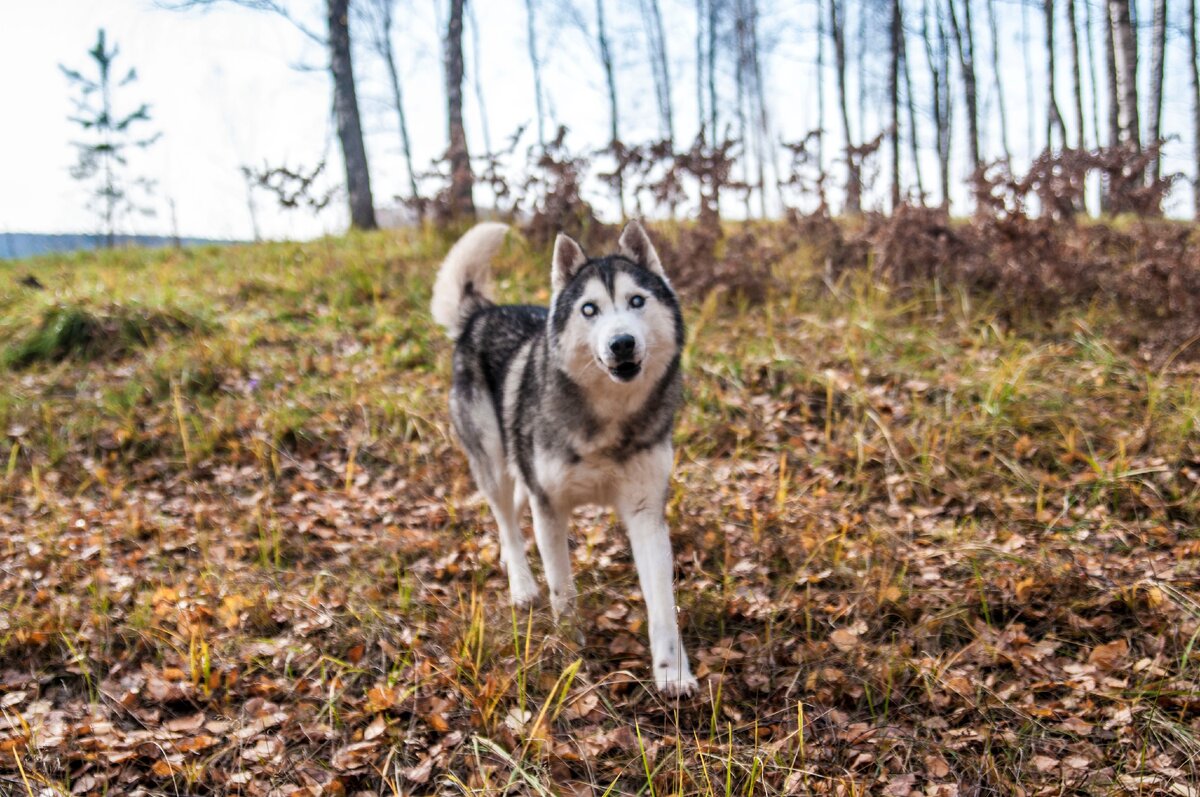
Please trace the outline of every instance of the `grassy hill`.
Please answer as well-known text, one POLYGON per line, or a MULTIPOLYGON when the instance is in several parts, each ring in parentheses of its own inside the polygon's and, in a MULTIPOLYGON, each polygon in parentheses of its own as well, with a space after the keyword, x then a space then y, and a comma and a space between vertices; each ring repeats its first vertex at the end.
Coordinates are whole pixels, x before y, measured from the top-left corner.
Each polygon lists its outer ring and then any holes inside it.
MULTIPOLYGON (((307 243, 99 253, 0 265, 0 691, 0 792, 18 794, 882 794, 1193 794, 1200 777, 1200 593, 1200 387, 1196 366, 1169 352, 1148 359, 1116 342, 1120 316, 1099 303, 1015 322, 986 296, 945 286, 897 293, 853 269, 834 279, 802 248, 776 262, 768 298, 759 304, 719 290, 686 303, 688 401, 677 430, 678 461, 670 510, 683 634, 701 680, 701 696, 675 704, 654 693, 646 666, 644 612, 624 535, 607 511, 577 515, 572 553, 581 596, 582 647, 556 632, 544 606, 527 615, 510 612, 493 523, 450 436, 445 407, 450 348, 426 313, 430 282, 448 241, 430 232, 362 234, 307 243), (43 288, 20 283, 33 270, 43 288)), ((496 266, 504 299, 547 301, 546 252, 513 242, 496 266)))

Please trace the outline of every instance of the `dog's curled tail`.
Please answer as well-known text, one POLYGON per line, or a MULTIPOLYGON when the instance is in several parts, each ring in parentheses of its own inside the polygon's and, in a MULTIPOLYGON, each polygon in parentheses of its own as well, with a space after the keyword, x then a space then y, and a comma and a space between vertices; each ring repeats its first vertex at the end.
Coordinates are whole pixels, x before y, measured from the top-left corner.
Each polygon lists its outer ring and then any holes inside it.
POLYGON ((485 222, 474 226, 454 244, 440 267, 433 289, 431 304, 431 313, 435 321, 445 328, 451 340, 457 340, 467 319, 476 311, 492 304, 492 291, 490 262, 503 243, 509 229, 507 225, 496 222, 485 222))

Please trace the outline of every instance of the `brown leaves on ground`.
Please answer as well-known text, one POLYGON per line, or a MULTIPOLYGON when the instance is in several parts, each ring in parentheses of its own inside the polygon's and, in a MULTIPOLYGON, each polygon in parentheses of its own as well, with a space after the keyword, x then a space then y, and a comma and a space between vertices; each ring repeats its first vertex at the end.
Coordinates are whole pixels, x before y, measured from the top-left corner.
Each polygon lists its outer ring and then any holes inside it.
POLYGON ((557 631, 544 609, 512 615, 492 522, 445 427, 446 353, 422 315, 432 268, 386 259, 346 296, 323 279, 371 258, 324 243, 261 264, 262 283, 318 281, 288 298, 287 318, 256 328, 251 321, 279 311, 271 292, 234 290, 224 269, 185 271, 222 321, 202 339, 163 339, 118 369, 69 362, 25 370, 0 404, 12 464, 0 487, 0 793, 313 795, 470 793, 635 794, 746 794, 1194 794, 1200 728, 1198 567, 1200 507, 1200 408, 1194 367, 1121 354, 1103 334, 1103 316, 1068 316, 1053 325, 1011 326, 961 294, 890 296, 869 280, 806 278, 751 312, 716 298, 689 308, 689 403, 680 421, 678 465, 670 508, 683 632, 702 694, 676 705, 649 685, 644 612, 624 535, 605 511, 579 512, 572 543, 584 645, 557 631))

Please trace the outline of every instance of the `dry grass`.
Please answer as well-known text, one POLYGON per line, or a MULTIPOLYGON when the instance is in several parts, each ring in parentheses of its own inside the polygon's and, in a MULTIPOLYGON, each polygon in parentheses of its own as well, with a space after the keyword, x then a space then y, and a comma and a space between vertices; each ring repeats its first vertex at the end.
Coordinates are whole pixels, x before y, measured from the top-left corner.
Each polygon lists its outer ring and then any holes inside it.
MULTIPOLYGON (((680 704, 663 701, 646 683, 644 614, 624 537, 607 512, 580 513, 573 548, 586 642, 580 648, 556 635, 544 609, 515 617, 508 608, 492 523, 449 436, 444 407, 449 352, 424 310, 442 239, 377 236, 204 251, 88 255, 0 267, 0 346, 21 351, 54 307, 204 320, 99 357, 34 358, 0 380, 0 793, 21 794, 537 794, 654 795, 889 794, 1196 794, 1200 725, 1197 564, 1200 547, 1200 387, 1195 366, 1123 354, 1111 333, 1121 319, 1099 304, 1022 324, 1002 320, 989 299, 946 288, 889 293, 858 269, 832 276, 803 245, 779 255, 774 290, 761 306, 715 293, 687 307, 689 403, 679 425, 677 482, 670 506, 683 626, 704 693, 680 704), (17 278, 33 269, 47 290, 21 288, 17 278)), ((542 254, 515 245, 498 269, 509 299, 546 299, 542 254)))

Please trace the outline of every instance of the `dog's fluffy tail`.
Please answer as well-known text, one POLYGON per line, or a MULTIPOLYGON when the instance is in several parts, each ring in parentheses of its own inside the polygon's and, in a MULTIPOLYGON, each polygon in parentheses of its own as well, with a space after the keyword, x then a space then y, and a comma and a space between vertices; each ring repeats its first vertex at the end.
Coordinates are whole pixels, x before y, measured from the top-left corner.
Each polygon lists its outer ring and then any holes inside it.
POLYGON ((467 319, 477 310, 491 305, 493 299, 490 262, 503 243, 509 229, 507 225, 495 222, 484 222, 473 227, 455 243, 440 267, 433 289, 431 311, 434 320, 444 327, 452 340, 457 340, 467 319))

